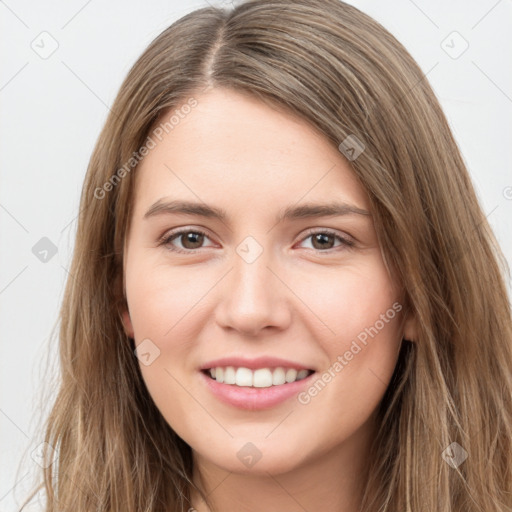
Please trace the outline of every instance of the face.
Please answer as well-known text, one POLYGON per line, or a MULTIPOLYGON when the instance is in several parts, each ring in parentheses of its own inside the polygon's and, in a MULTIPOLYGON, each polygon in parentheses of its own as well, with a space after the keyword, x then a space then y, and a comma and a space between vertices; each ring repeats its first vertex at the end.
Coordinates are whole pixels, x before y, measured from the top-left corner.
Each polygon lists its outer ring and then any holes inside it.
POLYGON ((198 104, 158 141, 138 167, 133 215, 125 246, 124 278, 128 309, 123 314, 124 327, 137 346, 140 368, 149 393, 168 423, 191 447, 197 459, 232 472, 284 472, 345 448, 354 439, 371 438, 374 414, 393 373, 402 337, 409 324, 402 316, 400 292, 385 268, 369 208, 368 198, 342 153, 306 122, 237 92, 215 89, 194 97, 198 104), (214 367, 215 381, 207 370, 214 367))

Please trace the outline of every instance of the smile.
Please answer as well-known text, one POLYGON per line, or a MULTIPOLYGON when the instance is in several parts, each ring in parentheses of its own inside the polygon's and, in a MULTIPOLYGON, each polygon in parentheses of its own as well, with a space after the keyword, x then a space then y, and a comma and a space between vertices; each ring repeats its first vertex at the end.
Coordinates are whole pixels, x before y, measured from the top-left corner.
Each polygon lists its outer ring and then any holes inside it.
POLYGON ((222 403, 247 411, 258 411, 272 408, 284 403, 296 396, 311 384, 315 371, 302 369, 298 371, 290 368, 278 367, 271 371, 271 368, 261 368, 253 371, 243 367, 237 367, 235 373, 235 367, 215 367, 215 369, 206 369, 199 372, 200 377, 208 392, 222 403), (233 385, 218 381, 221 373, 223 379, 227 372, 228 381, 235 379, 233 385), (276 375, 277 381, 283 383, 269 385, 271 375, 273 383, 276 375), (210 370, 215 370, 215 379, 211 374, 210 370), (290 382, 285 381, 288 375, 290 382), (266 385, 258 387, 258 383, 266 385))
POLYGON ((253 370, 245 367, 238 367, 228 366, 226 367, 217 367, 206 370, 210 377, 220 383, 242 387, 247 387, 264 388, 283 385, 304 379, 313 373, 313 370, 299 369, 279 367, 273 368, 261 368, 253 370))

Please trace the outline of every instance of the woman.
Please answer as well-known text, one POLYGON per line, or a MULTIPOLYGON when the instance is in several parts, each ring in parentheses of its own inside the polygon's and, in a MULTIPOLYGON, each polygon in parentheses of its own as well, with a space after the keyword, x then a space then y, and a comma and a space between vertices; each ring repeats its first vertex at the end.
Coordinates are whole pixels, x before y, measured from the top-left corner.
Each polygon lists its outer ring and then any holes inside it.
POLYGON ((82 193, 74 256, 61 313, 60 348, 62 380, 44 438, 57 457, 43 472, 49 511, 272 511, 277 510, 503 512, 512 510, 512 328, 504 277, 506 263, 476 198, 466 167, 435 96, 417 64, 398 41, 373 19, 339 0, 251 0, 230 11, 208 8, 189 13, 158 36, 134 65, 123 84, 91 158, 82 193))

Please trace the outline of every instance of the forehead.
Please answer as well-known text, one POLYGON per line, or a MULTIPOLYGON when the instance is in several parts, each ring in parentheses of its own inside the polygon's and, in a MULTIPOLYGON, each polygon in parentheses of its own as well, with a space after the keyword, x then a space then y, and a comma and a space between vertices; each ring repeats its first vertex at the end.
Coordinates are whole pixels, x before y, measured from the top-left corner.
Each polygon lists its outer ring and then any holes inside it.
MULTIPOLYGON (((147 208, 163 196, 220 204, 227 210, 232 206, 252 206, 253 210, 297 202, 303 198, 308 201, 344 200, 365 209, 369 208, 367 196, 347 161, 333 144, 306 121, 279 108, 275 108, 248 95, 221 89, 216 89, 194 97, 197 105, 173 117, 174 123, 165 130, 160 129, 159 138, 152 137, 156 144, 143 159, 137 170, 135 209, 147 208)), ((175 110, 163 117, 163 122, 178 110, 178 105, 175 110)))

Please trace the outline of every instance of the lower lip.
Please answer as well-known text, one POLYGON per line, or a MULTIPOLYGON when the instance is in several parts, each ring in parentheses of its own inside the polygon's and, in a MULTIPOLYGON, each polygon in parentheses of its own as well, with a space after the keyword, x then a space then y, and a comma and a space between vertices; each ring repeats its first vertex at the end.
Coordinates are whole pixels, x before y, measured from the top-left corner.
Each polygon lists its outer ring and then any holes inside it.
POLYGON ((200 371, 201 377, 204 381, 212 393, 217 396, 220 400, 235 407, 251 411, 267 409, 275 406, 298 394, 304 387, 309 385, 316 372, 301 380, 281 385, 262 388, 238 386, 220 383, 213 379, 202 371, 200 371))

